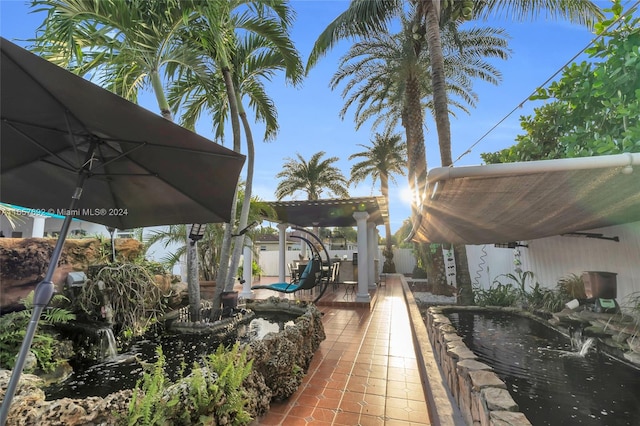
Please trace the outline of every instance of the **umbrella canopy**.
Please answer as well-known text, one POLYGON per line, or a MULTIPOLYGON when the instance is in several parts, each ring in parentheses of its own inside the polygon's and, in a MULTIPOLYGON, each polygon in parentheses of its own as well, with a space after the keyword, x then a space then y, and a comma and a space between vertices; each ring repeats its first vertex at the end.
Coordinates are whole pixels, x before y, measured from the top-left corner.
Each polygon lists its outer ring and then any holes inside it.
POLYGON ((1 88, 0 201, 54 214, 66 215, 120 229, 167 224, 228 222, 238 178, 244 162, 243 156, 206 139, 83 79, 19 47, 3 38, 0 42, 1 54, 1 88), (77 185, 79 173, 85 175, 82 194, 73 211, 69 211, 69 203, 77 185))
POLYGON ((34 209, 32 213, 45 212, 61 215, 65 218, 44 279, 36 286, 31 317, 0 410, 0 425, 4 424, 41 314, 54 292, 53 277, 71 221, 73 217, 121 229, 143 226, 185 223, 229 222, 234 195, 244 160, 243 156, 212 142, 95 85, 5 40, 0 38, 0 93, 0 118, 2 122, 0 148, 0 201, 34 209))

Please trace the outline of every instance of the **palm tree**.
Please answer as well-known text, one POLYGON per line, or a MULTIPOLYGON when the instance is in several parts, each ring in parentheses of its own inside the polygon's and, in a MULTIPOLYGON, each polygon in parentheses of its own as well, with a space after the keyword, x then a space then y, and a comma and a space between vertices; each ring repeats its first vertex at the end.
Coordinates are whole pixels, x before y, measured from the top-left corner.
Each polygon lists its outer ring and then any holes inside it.
POLYGON ((47 17, 39 29, 33 50, 49 60, 79 75, 90 77, 109 90, 133 102, 137 102, 138 93, 142 89, 151 87, 156 97, 162 116, 172 121, 173 117, 165 95, 161 73, 166 73, 177 66, 190 68, 197 72, 203 71, 196 52, 181 43, 177 36, 181 30, 194 16, 193 4, 189 1, 171 0, 160 2, 151 2, 144 0, 119 1, 115 0, 33 0, 32 5, 48 12, 47 17))
MULTIPOLYGON (((387 130, 395 128, 400 121, 405 129, 409 151, 415 154, 409 158, 409 169, 415 172, 410 176, 409 183, 414 194, 420 194, 426 179, 426 159, 423 153, 419 155, 424 144, 423 120, 411 120, 409 115, 422 113, 425 109, 433 111, 433 90, 429 76, 430 58, 427 51, 421 47, 412 29, 413 18, 402 16, 402 31, 394 35, 383 33, 368 37, 354 44, 341 60, 338 70, 331 79, 331 87, 335 88, 343 81, 348 81, 341 95, 347 99, 341 113, 344 118, 348 109, 355 104, 355 120, 357 128, 370 118, 375 118, 374 128, 383 123, 387 130), (410 105, 421 105, 417 112, 411 110, 410 105), (414 158, 424 159, 424 164, 418 164, 414 158)), ((444 31, 443 38, 446 51, 445 68, 447 91, 450 95, 450 106, 468 113, 468 106, 474 107, 478 97, 473 91, 473 82, 476 77, 496 85, 501 81, 501 73, 486 60, 487 56, 505 59, 509 56, 508 43, 504 30, 492 28, 479 28, 459 31, 455 25, 444 31)), ((413 206, 416 210, 418 200, 414 199, 413 206)))
POLYGON ((275 178, 280 178, 275 194, 278 200, 288 196, 293 196, 296 192, 300 191, 307 192, 307 200, 318 200, 325 189, 337 196, 343 198, 348 198, 349 196, 347 189, 349 183, 340 170, 332 164, 338 161, 338 157, 330 157, 321 161, 326 152, 320 151, 312 156, 308 162, 298 153, 297 160, 289 157, 287 158, 282 171, 277 174, 275 178))
MULTIPOLYGON (((291 42, 288 31, 292 15, 291 10, 284 1, 270 1, 260 0, 249 2, 242 0, 233 1, 217 0, 203 4, 203 17, 189 28, 188 38, 196 39, 203 49, 211 66, 211 77, 203 81, 198 74, 192 73, 182 82, 182 87, 177 90, 178 97, 187 100, 186 120, 193 123, 203 109, 214 109, 214 125, 218 137, 223 137, 224 119, 231 118, 234 150, 240 152, 240 121, 246 136, 248 158, 245 197, 237 229, 243 229, 248 223, 254 168, 254 144, 252 132, 241 98, 246 95, 250 98, 249 103, 256 111, 256 118, 266 121, 266 137, 273 137, 278 129, 274 104, 268 97, 261 80, 270 79, 277 70, 285 71, 286 78, 294 84, 299 83, 302 75, 302 66, 300 56, 291 42), (245 7, 248 3, 252 3, 254 14, 247 13, 245 7), (192 99, 194 91, 198 96, 192 99)), ((231 256, 232 226, 228 225, 225 231, 218 282, 223 284, 216 287, 213 303, 217 307, 222 290, 232 290, 237 267, 244 243, 244 235, 237 236, 231 256)))
MULTIPOLYGON (((436 123, 441 154, 441 161, 443 166, 451 165, 451 153, 450 130, 444 61, 441 39, 441 28, 456 20, 462 21, 504 13, 516 20, 536 19, 543 10, 549 18, 563 18, 575 23, 591 25, 595 19, 602 17, 600 9, 590 0, 547 0, 543 1, 511 0, 487 0, 483 2, 427 0, 410 0, 409 5, 414 9, 416 18, 411 27, 417 38, 423 37, 426 41, 431 61, 431 75, 436 123)), ((348 38, 372 36, 381 32, 388 32, 388 22, 401 15, 405 4, 404 0, 352 0, 347 10, 330 23, 317 39, 308 61, 307 70, 313 67, 321 57, 339 41, 348 38)))
MULTIPOLYGON (((142 0, 121 1, 117 0, 37 0, 33 3, 49 10, 49 16, 43 27, 44 31, 38 39, 41 52, 60 64, 69 66, 82 75, 89 73, 100 77, 108 88, 134 101, 140 88, 149 85, 154 89, 163 117, 173 119, 164 93, 160 73, 164 71, 171 77, 188 72, 204 79, 213 62, 223 79, 230 111, 235 151, 240 152, 240 110, 232 79, 232 58, 234 51, 236 29, 265 35, 282 54, 287 65, 287 75, 301 74, 300 60, 290 41, 286 31, 292 20, 292 11, 283 0, 212 0, 207 2, 172 0, 153 2, 142 0), (207 49, 209 64, 203 54, 203 48, 207 49), (290 65, 297 62, 297 68, 290 65)), ((228 273, 232 226, 226 227, 221 260, 221 276, 234 275, 228 273)), ((239 227, 246 226, 248 212, 242 211, 239 227)), ((188 257, 196 256, 192 250, 188 250, 188 257)), ((246 199, 250 199, 250 185, 246 199)), ((237 214, 233 209, 232 218, 237 214)))
MULTIPOLYGON (((174 121, 163 86, 161 72, 169 79, 177 72, 187 69, 199 74, 205 71, 197 50, 182 42, 181 33, 197 15, 194 2, 190 1, 172 0, 157 2, 142 0, 121 1, 117 0, 34 0, 33 5, 48 11, 48 15, 41 27, 36 42, 35 49, 48 59, 82 76, 88 75, 98 79, 102 86, 136 103, 138 92, 145 87, 151 87, 156 97, 161 114, 166 119, 174 121)), ((190 273, 188 279, 191 316, 196 316, 200 306, 200 291, 196 281, 197 273, 196 245, 187 244, 187 262, 190 273)), ((188 231, 185 226, 185 241, 188 241, 188 231)))
MULTIPOLYGON (((211 281, 215 279, 219 265, 220 249, 224 230, 221 224, 206 224, 204 234, 202 240, 198 241, 198 251, 197 249, 198 260, 197 264, 199 277, 204 280, 211 281)), ((170 271, 185 256, 190 243, 185 244, 185 239, 184 237, 188 230, 186 225, 171 225, 162 229, 152 231, 144 240, 145 248, 148 251, 154 244, 162 244, 165 248, 171 245, 177 247, 158 261, 170 271)))
MULTIPOLYGON (((590 0, 549 0, 541 1, 487 0, 483 2, 452 1, 428 0, 410 0, 410 7, 415 8, 416 21, 411 26, 417 40, 424 38, 430 55, 433 104, 442 166, 452 165, 449 115, 443 52, 441 42, 441 27, 455 20, 469 20, 476 16, 484 17, 503 11, 517 20, 534 19, 544 10, 549 18, 564 18, 577 23, 590 25, 596 19, 602 17, 600 9, 590 0)), ((352 0, 347 10, 337 17, 319 36, 310 55, 307 66, 308 71, 332 47, 343 38, 364 37, 387 31, 387 25, 391 19, 400 15, 405 3, 401 0, 352 0)), ((426 161, 412 156, 424 156, 424 142, 418 140, 413 148, 409 147, 409 158, 416 162, 409 166, 408 174, 410 183, 413 177, 421 178, 423 166, 426 171, 426 161)), ((461 300, 464 304, 472 302, 470 277, 466 273, 460 285, 464 290, 461 300)), ((406 120, 415 121, 422 125, 423 116, 415 111, 421 109, 420 104, 410 104, 406 120)), ((459 270, 469 271, 462 268, 466 260, 465 247, 457 247, 458 257, 461 261, 459 270)), ((419 219, 414 209, 413 220, 419 219)), ((425 192, 419 192, 420 202, 425 192)))
MULTIPOLYGON (((406 162, 406 145, 402 140, 401 136, 388 131, 383 134, 375 133, 371 146, 357 144, 366 150, 350 155, 349 160, 360 158, 364 159, 351 167, 351 182, 356 184, 371 176, 374 186, 379 178, 381 194, 389 205, 389 182, 396 183, 394 174, 404 175, 406 162)), ((387 219, 385 226, 386 249, 384 253, 385 257, 383 272, 388 273, 395 273, 395 265, 393 261, 393 256, 390 223, 387 219)))
MULTIPOLYGON (((224 231, 222 224, 206 224, 203 238, 198 243, 198 272, 201 279, 208 281, 212 281, 216 279, 220 262, 221 248, 224 231)), ((146 251, 154 244, 162 244, 165 248, 171 245, 177 245, 178 247, 161 259, 160 263, 170 270, 175 266, 186 253, 187 247, 184 238, 186 230, 186 225, 172 225, 162 229, 151 232, 144 242, 146 251)), ((264 217, 276 217, 272 207, 257 197, 251 197, 249 220, 259 220, 264 217)), ((242 208, 243 192, 241 188, 240 193, 239 207, 242 208)))

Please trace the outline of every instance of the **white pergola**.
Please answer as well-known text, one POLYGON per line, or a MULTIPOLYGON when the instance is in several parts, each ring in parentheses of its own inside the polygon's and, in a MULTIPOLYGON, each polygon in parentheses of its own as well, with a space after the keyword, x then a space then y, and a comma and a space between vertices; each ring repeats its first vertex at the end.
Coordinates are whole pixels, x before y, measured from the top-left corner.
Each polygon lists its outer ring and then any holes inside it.
POLYGON ((359 269, 356 302, 370 302, 371 298, 369 291, 375 288, 375 257, 377 253, 377 233, 376 226, 384 224, 388 219, 388 210, 386 202, 383 197, 362 197, 358 198, 268 202, 271 208, 276 212, 279 232, 279 280, 284 282, 286 272, 285 249, 285 239, 287 227, 311 228, 338 227, 357 226, 357 248, 359 269))

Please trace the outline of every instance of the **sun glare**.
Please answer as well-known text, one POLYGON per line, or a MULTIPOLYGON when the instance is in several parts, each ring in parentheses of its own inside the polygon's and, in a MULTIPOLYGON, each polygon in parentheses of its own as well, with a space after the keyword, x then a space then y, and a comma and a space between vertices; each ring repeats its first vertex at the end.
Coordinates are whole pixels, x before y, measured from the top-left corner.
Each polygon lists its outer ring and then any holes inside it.
POLYGON ((411 205, 413 198, 413 194, 411 190, 407 185, 400 190, 399 197, 402 202, 408 205, 411 205))

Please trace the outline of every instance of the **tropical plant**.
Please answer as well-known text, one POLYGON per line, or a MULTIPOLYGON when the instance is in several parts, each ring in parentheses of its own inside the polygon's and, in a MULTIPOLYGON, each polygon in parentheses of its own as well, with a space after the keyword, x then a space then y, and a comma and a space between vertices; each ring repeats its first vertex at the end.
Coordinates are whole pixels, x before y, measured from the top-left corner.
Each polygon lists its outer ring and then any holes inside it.
MULTIPOLYGON (((588 24, 602 15, 597 6, 590 1, 548 0, 544 2, 513 2, 509 0, 495 0, 479 2, 466 2, 430 0, 410 0, 409 7, 414 9, 416 20, 411 27, 417 40, 423 38, 429 47, 435 116, 442 163, 444 167, 452 164, 451 155, 449 114, 446 90, 446 79, 441 39, 441 28, 453 21, 463 21, 472 19, 477 16, 484 17, 502 12, 518 20, 537 17, 543 10, 552 18, 561 17, 575 22, 588 24)), ((337 17, 319 36, 310 55, 306 70, 314 66, 323 55, 340 40, 345 38, 373 36, 378 33, 388 31, 388 24, 393 18, 401 15, 406 3, 400 0, 352 0, 347 10, 337 17)))
POLYGON ((157 350, 157 361, 146 369, 142 379, 138 381, 133 393, 124 422, 129 425, 159 425, 174 424, 178 425, 213 424, 246 425, 252 420, 245 408, 246 394, 243 383, 251 372, 253 362, 247 359, 247 351, 236 344, 228 350, 222 345, 217 348, 216 352, 205 358, 202 367, 195 363, 190 374, 173 383, 168 380, 165 371, 166 359, 160 346, 157 350))
MULTIPOLYGON (((202 239, 198 241, 197 253, 198 255, 199 277, 201 280, 211 281, 215 280, 219 266, 220 250, 222 244, 223 226, 220 224, 206 224, 204 234, 202 239)), ((172 246, 172 251, 168 253, 160 259, 160 263, 168 270, 172 270, 175 265, 179 264, 187 249, 184 238, 187 226, 185 225, 172 225, 162 229, 154 230, 148 234, 145 240, 145 249, 150 250, 156 244, 160 244, 166 248, 172 246)))
POLYGON ((521 117, 521 126, 526 133, 516 137, 517 144, 497 152, 480 154, 486 163, 496 163, 615 154, 625 152, 640 152, 640 93, 637 89, 640 85, 640 57, 637 53, 640 46, 640 19, 629 13, 624 16, 620 2, 616 1, 610 10, 612 18, 596 24, 596 35, 600 37, 591 48, 587 49, 590 60, 572 64, 564 70, 560 79, 546 88, 540 89, 531 99, 541 99, 549 102, 534 110, 534 116, 521 117), (620 24, 609 30, 615 19, 620 19, 620 24))
MULTIPOLYGON (((80 75, 93 77, 104 87, 136 103, 140 89, 151 87, 156 98, 161 115, 172 122, 173 117, 165 94, 161 72, 170 80, 178 72, 189 70, 197 74, 204 73, 206 69, 200 57, 200 51, 184 41, 181 36, 184 29, 197 16, 196 9, 198 2, 186 0, 171 0, 156 2, 144 0, 121 1, 117 0, 33 0, 32 5, 47 11, 47 17, 39 29, 39 34, 35 41, 35 50, 48 59, 80 75)), ((199 286, 189 285, 189 301, 193 303, 192 310, 199 310, 199 286)), ((197 260, 195 248, 187 251, 187 265, 194 265, 197 260)), ((185 232, 185 242, 189 238, 185 232)))
MULTIPOLYGON (((400 123, 405 127, 408 143, 412 132, 424 141, 421 128, 413 128, 407 119, 411 113, 409 105, 419 102, 422 110, 433 110, 433 91, 429 73, 431 66, 428 50, 420 38, 416 39, 412 26, 416 18, 405 14, 401 18, 401 31, 395 34, 380 33, 368 36, 354 44, 340 62, 339 68, 331 80, 332 88, 336 88, 342 81, 348 81, 342 93, 346 101, 341 113, 344 118, 348 109, 355 104, 354 117, 357 129, 368 119, 374 119, 374 128, 381 124, 385 124, 385 129, 393 129, 400 123), (418 102, 411 97, 419 96, 418 102)), ((443 31, 443 48, 445 55, 446 90, 449 96, 449 110, 452 115, 455 109, 469 113, 468 107, 474 107, 478 98, 473 89, 473 81, 477 78, 493 84, 499 84, 502 74, 486 60, 492 58, 508 59, 509 53, 507 36, 504 30, 490 27, 480 27, 463 30, 454 25, 449 25, 443 31)))
MULTIPOLYGON (((230 118, 233 134, 233 149, 240 153, 240 120, 246 137, 248 157, 244 204, 236 230, 247 227, 252 189, 254 162, 254 145, 252 132, 242 101, 243 96, 249 97, 249 105, 256 109, 256 118, 266 122, 265 138, 272 138, 278 130, 274 105, 267 95, 261 80, 269 80, 277 70, 285 71, 286 79, 295 84, 299 83, 302 73, 301 60, 289 37, 288 28, 292 20, 292 11, 285 1, 246 0, 218 0, 202 3, 200 10, 202 15, 184 36, 200 45, 211 67, 211 75, 204 78, 196 73, 188 73, 177 90, 177 99, 186 99, 186 122, 192 125, 203 109, 214 109, 214 125, 218 137, 223 138, 225 119, 230 118), (198 96, 193 100, 194 91, 198 96)), ((216 288, 213 305, 219 306, 221 291, 232 289, 234 281, 233 273, 238 265, 244 243, 244 235, 237 236, 231 256, 232 230, 230 225, 225 230, 218 281, 225 284, 216 288)))
POLYGON ((569 300, 563 292, 558 289, 542 289, 542 303, 540 307, 543 310, 552 313, 558 312, 564 309, 565 305, 569 300))
POLYGON ((541 302, 535 307, 538 307, 545 311, 553 313, 561 311, 565 307, 566 303, 574 299, 583 299, 587 296, 585 294, 584 283, 581 277, 575 274, 570 274, 560 278, 557 283, 555 289, 542 288, 539 292, 541 295, 541 302))
POLYGON ((128 426, 141 425, 149 426, 156 425, 164 425, 168 423, 169 419, 169 406, 163 399, 163 393, 166 388, 167 378, 165 372, 166 358, 163 353, 160 345, 156 350, 156 362, 151 365, 151 367, 147 366, 142 378, 137 382, 128 407, 127 416, 123 420, 128 426))
POLYGON ((560 278, 557 283, 556 287, 559 293, 563 295, 568 301, 574 299, 581 299, 586 298, 585 289, 585 285, 582 277, 576 274, 570 274, 560 278))
POLYGON ((299 154, 296 154, 298 160, 288 157, 281 171, 275 177, 281 179, 277 186, 275 193, 278 200, 288 196, 292 196, 298 191, 306 192, 308 200, 318 200, 325 189, 339 197, 348 198, 349 196, 347 189, 349 183, 340 170, 332 164, 338 161, 338 157, 330 157, 326 159, 321 159, 325 154, 324 150, 313 155, 308 162, 299 154))
POLYGON ((173 119, 163 88, 161 73, 168 73, 178 66, 202 70, 200 61, 196 53, 181 43, 177 36, 182 27, 193 17, 193 2, 176 0, 153 2, 142 0, 121 1, 117 0, 34 0, 31 5, 39 11, 47 11, 47 16, 40 28, 33 49, 49 60, 70 70, 78 75, 91 77, 104 87, 136 103, 139 91, 147 87, 152 87, 162 115, 169 120, 173 119))
MULTIPOLYGON (((70 302, 67 298, 57 293, 51 300, 51 306, 45 309, 40 320, 40 325, 33 339, 30 349, 37 359, 37 368, 45 372, 50 372, 65 358, 60 354, 62 342, 51 327, 57 324, 63 324, 76 318, 75 314, 65 308, 61 307, 60 304, 70 302)), ((0 316, 0 367, 11 369, 15 363, 15 358, 19 351, 29 322, 32 314, 34 291, 32 291, 20 302, 25 306, 24 310, 13 312, 0 316)))
POLYGON ((103 319, 103 307, 109 309, 105 314, 112 316, 112 321, 120 326, 121 333, 119 337, 123 338, 125 330, 130 337, 142 335, 151 325, 156 323, 164 311, 164 303, 167 295, 163 293, 156 283, 154 277, 147 268, 141 265, 132 263, 127 263, 118 265, 106 266, 98 271, 92 280, 87 282, 74 302, 91 319, 103 319))
POLYGON ((505 284, 496 281, 487 289, 479 288, 475 288, 473 292, 475 305, 484 306, 498 306, 507 307, 514 306, 519 299, 520 294, 518 289, 511 284, 505 284))
MULTIPOLYGON (((388 131, 383 134, 376 133, 373 138, 371 146, 357 144, 366 150, 349 155, 349 161, 360 158, 364 159, 351 167, 351 177, 350 182, 356 184, 363 181, 368 177, 372 177, 372 186, 380 179, 380 191, 388 206, 389 203, 389 182, 396 183, 394 174, 405 175, 404 166, 406 162, 406 145, 398 134, 393 134, 388 131)), ((395 273, 395 265, 393 261, 393 256, 389 216, 385 222, 386 247, 384 252, 385 260, 383 267, 383 273, 395 273)))

